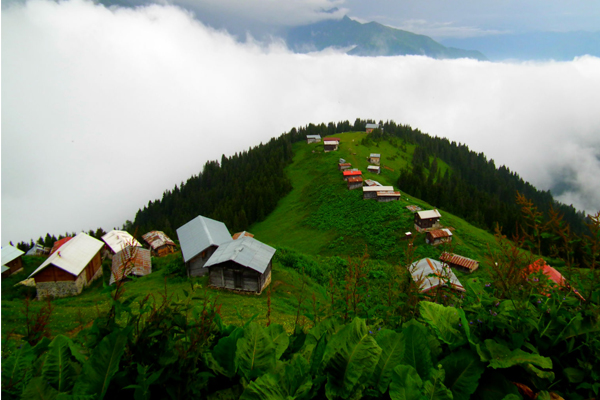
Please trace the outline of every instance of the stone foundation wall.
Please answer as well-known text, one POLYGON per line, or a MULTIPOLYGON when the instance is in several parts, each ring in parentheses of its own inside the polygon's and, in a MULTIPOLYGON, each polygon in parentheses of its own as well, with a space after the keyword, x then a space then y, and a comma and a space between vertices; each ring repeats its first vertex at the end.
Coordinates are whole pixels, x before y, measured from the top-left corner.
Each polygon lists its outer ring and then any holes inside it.
POLYGON ((84 286, 88 287, 90 283, 102 276, 103 271, 101 266, 96 272, 96 273, 89 282, 86 281, 85 272, 84 272, 74 281, 62 281, 40 282, 36 283, 38 301, 47 297, 66 297, 75 296, 81 293, 84 286))

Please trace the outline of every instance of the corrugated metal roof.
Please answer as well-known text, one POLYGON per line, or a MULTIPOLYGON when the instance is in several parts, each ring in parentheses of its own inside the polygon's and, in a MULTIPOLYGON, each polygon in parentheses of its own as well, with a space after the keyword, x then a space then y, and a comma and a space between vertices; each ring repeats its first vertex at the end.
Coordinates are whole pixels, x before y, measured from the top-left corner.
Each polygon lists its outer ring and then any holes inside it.
POLYGON ((441 218, 441 215, 437 209, 435 210, 420 211, 416 214, 418 215, 420 219, 440 218, 441 218))
POLYGON ((72 239, 63 245, 60 249, 45 260, 29 277, 32 277, 51 264, 77 277, 97 253, 101 250, 104 245, 102 241, 96 239, 90 236, 85 233, 81 232, 72 239))
POLYGON ((379 128, 379 124, 368 123, 367 125, 366 123, 366 129, 375 129, 379 128))
POLYGON ((160 231, 150 231, 141 237, 155 250, 165 245, 177 246, 164 232, 160 231))
POLYGON ((326 140, 331 141, 341 142, 340 141, 340 139, 335 137, 330 137, 326 138, 326 140))
POLYGON ((370 179, 366 179, 365 182, 368 186, 383 186, 382 184, 377 181, 370 179))
POLYGON ((362 177, 350 177, 349 179, 348 177, 348 182, 351 183, 362 182, 362 177))
POLYGON ((4 265, 14 260, 25 253, 14 246, 8 245, 1 248, 1 264, 4 265))
POLYGON ((379 171, 380 169, 380 167, 378 166, 374 166, 370 165, 366 168, 369 170, 374 170, 379 171))
POLYGON ((142 246, 132 235, 125 231, 117 230, 113 230, 103 235, 102 239, 109 247, 115 254, 122 250, 126 247, 133 245, 133 246, 142 247, 142 246))
POLYGON ((452 233, 449 229, 443 228, 445 229, 433 230, 428 232, 427 235, 431 236, 433 239, 440 238, 448 237, 452 237, 452 233))
POLYGON ((377 194, 377 196, 381 196, 383 197, 387 196, 392 197, 398 197, 402 194, 399 192, 382 192, 378 191, 377 194))
POLYGON ((340 158, 339 161, 340 165, 342 163, 346 163, 346 160, 342 158, 340 158))
POLYGON ((217 221, 203 216, 199 216, 177 229, 177 233, 179 240, 184 261, 187 262, 212 245, 218 246, 232 240, 232 238, 227 228, 223 222, 217 221))
POLYGON ((59 240, 55 242, 50 253, 50 255, 57 251, 60 247, 73 238, 71 237, 66 237, 64 238, 59 240))
POLYGON ((326 140, 322 143, 324 143, 324 145, 337 145, 340 143, 337 141, 326 140))
POLYGON ((50 249, 41 245, 36 243, 26 254, 27 256, 44 255, 49 253, 50 249))
POLYGON ((321 139, 321 136, 319 135, 306 135, 307 139, 321 139))
POLYGON ((267 268, 276 251, 273 247, 267 245, 251 237, 243 237, 243 238, 222 244, 209 259, 204 266, 205 268, 228 261, 233 261, 241 265, 252 269, 262 274, 267 268))
POLYGON ((338 166, 351 166, 351 163, 339 163, 338 166))
POLYGON ((343 176, 353 176, 362 175, 362 173, 361 171, 351 170, 346 170, 348 171, 343 171, 343 176))
POLYGON ((135 246, 133 247, 128 247, 116 254, 113 258, 112 263, 111 274, 109 284, 111 285, 115 282, 122 279, 124 275, 144 276, 152 273, 151 260, 151 254, 150 250, 135 246))
POLYGON ((380 154, 378 153, 371 153, 370 156, 370 158, 380 158, 380 154))
POLYGON ((448 281, 452 288, 462 291, 466 291, 451 269, 438 261, 428 258, 424 258, 410 265, 409 270, 415 282, 420 282, 420 288, 423 293, 433 288, 440 286, 448 286, 448 281))
POLYGON ((392 192, 394 191, 393 186, 367 186, 363 187, 363 192, 392 192))
POLYGON ((235 240, 245 237, 254 237, 254 235, 246 231, 242 231, 244 232, 239 232, 234 234, 232 238, 235 240))
POLYGON ((477 268, 480 262, 453 253, 443 252, 440 257, 440 260, 444 262, 454 264, 467 269, 472 270, 477 268))

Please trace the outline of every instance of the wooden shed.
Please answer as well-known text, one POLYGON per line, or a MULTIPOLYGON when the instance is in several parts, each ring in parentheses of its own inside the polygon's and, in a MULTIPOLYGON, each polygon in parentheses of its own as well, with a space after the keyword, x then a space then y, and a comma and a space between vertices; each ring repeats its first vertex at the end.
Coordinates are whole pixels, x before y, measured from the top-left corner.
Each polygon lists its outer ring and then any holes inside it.
POLYGON ((183 258, 187 268, 188 276, 202 276, 206 274, 207 270, 203 268, 205 264, 221 244, 231 241, 232 237, 224 223, 203 216, 199 216, 177 229, 177 233, 179 240, 183 258))
POLYGON ((380 202, 385 202, 396 201, 400 200, 401 196, 401 192, 391 191, 378 191, 377 194, 377 201, 380 202))
POLYGON ((176 251, 176 246, 175 242, 168 237, 164 232, 160 231, 151 231, 141 236, 148 244, 151 248, 153 255, 160 257, 167 255, 176 251))
POLYGON ((93 281, 102 276, 101 259, 100 253, 105 243, 82 232, 64 244, 32 273, 29 277, 35 280, 38 300, 47 297, 66 297, 80 294, 84 287, 89 286, 93 281))
POLYGON ((366 125, 366 133, 370 133, 371 132, 375 129, 379 129, 380 127, 380 125, 379 124, 369 123, 367 124, 366 125))
POLYGON ((419 286, 421 292, 426 292, 444 286, 459 291, 464 292, 466 291, 456 276, 449 267, 445 266, 439 261, 428 258, 424 258, 410 265, 408 269, 413 279, 419 286))
POLYGON ((343 162, 345 163, 340 163, 338 164, 338 168, 340 171, 347 170, 351 168, 351 163, 349 163, 343 162))
POLYGON ((440 257, 440 260, 444 262, 449 266, 453 268, 456 268, 465 272, 471 273, 478 269, 479 265, 479 262, 466 257, 451 253, 443 252, 440 257))
POLYGON ((314 143, 322 142, 321 141, 321 136, 319 135, 308 135, 306 136, 307 142, 307 144, 314 143))
POLYGON ((369 163, 373 164, 378 165, 380 164, 380 160, 381 156, 379 153, 371 153, 369 157, 369 163))
POLYGON ((363 199, 377 199, 378 197, 378 192, 394 192, 393 186, 365 186, 361 189, 363 189, 363 199))
POLYGON ((367 167, 367 171, 375 174, 379 174, 381 173, 381 169, 380 166, 376 165, 370 165, 367 167))
POLYGON ((434 230, 428 231, 426 235, 426 243, 430 244, 435 246, 443 243, 452 241, 452 233, 449 229, 443 228, 445 229, 434 230))
POLYGON ((139 247, 131 246, 124 249, 115 255, 112 260, 111 276, 109 282, 110 285, 128 276, 134 276, 141 277, 152 273, 151 256, 151 250, 139 247))
POLYGON ((324 152, 337 151, 339 146, 340 140, 339 138, 325 138, 323 142, 324 144, 324 152))
POLYGON ((356 176, 358 177, 352 177, 348 178, 347 182, 348 189, 351 190, 355 189, 360 188, 363 186, 363 180, 361 176, 356 176))
POLYGON ((204 268, 209 270, 209 282, 211 286, 219 288, 259 293, 271 282, 272 259, 277 250, 251 237, 243 237, 223 244, 218 248, 205 265, 204 268))
POLYGON ((354 177, 362 177, 362 172, 358 170, 345 170, 347 171, 343 171, 343 179, 347 182, 349 178, 354 177))
POLYGON ((421 232, 433 229, 437 229, 441 227, 439 223, 441 216, 438 210, 428 210, 426 211, 420 211, 415 214, 414 222, 414 226, 417 231, 421 232))
POLYGON ((2 276, 9 276, 15 273, 19 272, 23 270, 23 266, 22 257, 25 253, 21 250, 11 245, 8 245, 1 248, 2 276))

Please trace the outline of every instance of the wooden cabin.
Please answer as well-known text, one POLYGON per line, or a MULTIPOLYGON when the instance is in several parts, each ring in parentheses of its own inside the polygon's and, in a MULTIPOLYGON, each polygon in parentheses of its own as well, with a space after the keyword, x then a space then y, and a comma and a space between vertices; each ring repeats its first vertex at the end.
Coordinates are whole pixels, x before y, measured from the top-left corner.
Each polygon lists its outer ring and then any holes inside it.
POLYGON ((413 280, 419 285, 420 290, 422 293, 442 287, 445 287, 462 292, 466 291, 465 289, 451 269, 440 262, 429 258, 424 258, 412 264, 408 268, 413 280))
POLYGON ((317 143, 321 142, 321 136, 319 135, 307 135, 306 137, 307 141, 307 144, 313 143, 317 143))
POLYGON ((367 167, 367 171, 376 174, 380 174, 381 170, 381 168, 379 166, 375 165, 370 165, 367 167))
POLYGON ((65 297, 79 295, 84 287, 88 286, 95 280, 102 276, 101 259, 101 253, 104 243, 82 232, 64 244, 32 273, 29 277, 34 279, 37 290, 37 298, 42 299, 48 297, 65 297))
POLYGON ((354 177, 362 177, 362 172, 358 170, 345 170, 347 171, 343 171, 343 179, 347 182, 349 178, 354 177))
POLYGON ((396 201, 400 200, 401 196, 401 192, 391 191, 379 191, 375 194, 377 194, 377 201, 380 202, 385 202, 396 201))
POLYGON ((1 252, 2 274, 3 277, 9 276, 15 273, 17 273, 23 270, 23 266, 22 257, 25 253, 21 250, 11 245, 6 246, 2 247, 1 252))
POLYGON ((339 138, 325 138, 323 144, 324 142, 324 152, 337 151, 339 146, 340 140, 339 138))
POLYGON ((377 181, 370 179, 365 179, 364 182, 366 186, 383 186, 382 184, 377 181))
POLYGON ((111 276, 109 282, 110 285, 128 276, 133 276, 140 277, 148 275, 152 273, 151 256, 151 250, 135 246, 131 246, 124 249, 115 255, 112 260, 111 276))
POLYGON ((365 186, 362 188, 363 192, 363 199, 377 199, 378 197, 378 192, 394 192, 393 186, 365 186))
POLYGON ((223 244, 219 247, 204 266, 204 268, 209 270, 209 284, 213 287, 240 291, 253 292, 259 294, 271 281, 272 260, 276 250, 273 248, 251 237, 243 237, 223 244))
POLYGON ((377 165, 381 164, 380 163, 380 161, 381 155, 377 153, 371 153, 369 157, 369 163, 377 165))
POLYGON ((347 182, 348 189, 351 190, 355 189, 360 188, 363 186, 363 180, 361 176, 356 176, 358 177, 352 177, 348 178, 347 182))
POLYGON ((215 252, 221 244, 231 241, 232 237, 224 223, 203 216, 199 216, 177 229, 177 234, 179 239, 182 255, 188 272, 188 276, 202 276, 206 274, 207 270, 203 268, 206 263, 215 252))
POLYGON ((51 249, 37 243, 24 255, 31 256, 44 256, 49 255, 51 249))
POLYGON ((177 248, 175 242, 168 237, 164 232, 160 231, 152 231, 143 235, 142 237, 148 244, 151 248, 152 254, 158 257, 161 257, 175 252, 177 248))
POLYGON ((104 255, 105 256, 111 259, 114 255, 118 253, 124 249, 131 246, 142 247, 142 246, 132 235, 125 231, 119 230, 113 230, 102 236, 101 240, 105 242, 104 255))
POLYGON ((443 252, 440 257, 440 260, 445 263, 452 268, 456 268, 465 272, 471 273, 478 269, 479 265, 479 262, 453 253, 443 252))
POLYGON ((443 228, 445 229, 432 230, 427 232, 426 237, 426 243, 435 246, 444 243, 452 241, 452 233, 449 229, 443 228))
POLYGON ((379 129, 380 127, 380 125, 378 124, 377 124, 370 123, 366 124, 366 133, 370 133, 371 132, 375 129, 379 129))
POLYGON ((339 163, 338 165, 338 169, 341 171, 350 169, 351 167, 351 163, 339 163))
POLYGON ((437 229, 441 227, 439 223, 441 216, 438 210, 428 210, 426 211, 420 211, 415 214, 414 222, 414 226, 417 231, 421 232, 433 229, 437 229))

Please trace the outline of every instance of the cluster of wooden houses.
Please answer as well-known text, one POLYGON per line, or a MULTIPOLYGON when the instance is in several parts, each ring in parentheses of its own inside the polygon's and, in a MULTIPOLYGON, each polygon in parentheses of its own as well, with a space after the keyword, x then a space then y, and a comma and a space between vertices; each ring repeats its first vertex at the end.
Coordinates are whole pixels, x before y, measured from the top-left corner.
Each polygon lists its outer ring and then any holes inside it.
MULTIPOLYGON (((375 180, 369 179, 363 180, 362 171, 352 167, 351 163, 346 162, 344 159, 339 159, 338 166, 338 170, 342 172, 343 180, 347 182, 348 190, 363 188, 363 199, 375 199, 380 202, 395 201, 401 199, 401 194, 399 191, 395 191, 392 186, 384 186, 375 180)), ((374 171, 369 168, 369 172, 379 173, 379 170, 374 171)))

